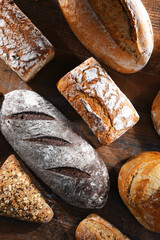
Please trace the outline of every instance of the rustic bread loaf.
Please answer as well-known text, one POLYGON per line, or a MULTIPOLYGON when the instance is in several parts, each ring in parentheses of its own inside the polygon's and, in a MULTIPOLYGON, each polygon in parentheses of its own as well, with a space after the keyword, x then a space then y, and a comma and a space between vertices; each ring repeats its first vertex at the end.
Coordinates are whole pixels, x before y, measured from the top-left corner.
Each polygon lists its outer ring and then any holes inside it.
POLYGON ((106 203, 109 184, 109 179, 108 172, 105 165, 91 146, 76 133, 71 123, 50 103, 36 93, 28 90, 16 90, 5 95, 1 110, 1 131, 5 137, 24 162, 60 197, 72 205, 85 208, 101 208, 106 203))
POLYGON ((131 212, 134 216, 139 222, 141 224, 146 228, 151 231, 160 232, 160 152, 144 152, 132 158, 123 165, 120 171, 118 181, 118 186, 120 195, 122 199, 131 212))
POLYGON ((79 240, 120 240, 128 240, 130 239, 125 236, 116 228, 108 222, 99 216, 95 214, 91 214, 81 222, 80 223, 77 228, 76 231, 76 239, 79 240))
POLYGON ((33 78, 38 71, 54 57, 54 49, 52 45, 43 35, 24 14, 16 5, 12 0, 0 0, 0 58, 4 60, 8 64, 10 68, 14 71, 26 82, 33 78))
POLYGON ((151 117, 152 117, 153 124, 159 136, 160 134, 160 91, 159 91, 156 97, 153 102, 151 113, 151 117))
POLYGON ((59 90, 86 122, 102 144, 107 145, 115 140, 123 134, 130 128, 139 120, 139 116, 131 103, 127 98, 120 90, 112 80, 106 72, 94 58, 90 58, 74 69, 66 75, 59 81, 57 86, 59 90))
POLYGON ((37 222, 43 222, 43 223, 51 221, 53 214, 52 209, 48 205, 43 198, 40 193, 32 183, 28 175, 24 172, 15 156, 9 156, 0 169, 0 215, 17 218, 17 219, 26 221, 37 222))
POLYGON ((105 63, 119 72, 128 73, 137 72, 145 66, 149 59, 153 49, 153 35, 151 23, 147 12, 140 0, 85 0, 58 0, 62 11, 71 28, 80 41, 97 57, 101 59, 105 63))

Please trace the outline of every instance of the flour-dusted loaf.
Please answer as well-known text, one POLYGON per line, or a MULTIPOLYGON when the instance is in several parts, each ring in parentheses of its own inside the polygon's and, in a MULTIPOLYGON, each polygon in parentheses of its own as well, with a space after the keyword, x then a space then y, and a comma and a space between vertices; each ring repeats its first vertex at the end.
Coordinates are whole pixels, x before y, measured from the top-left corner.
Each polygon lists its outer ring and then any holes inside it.
POLYGON ((158 135, 160 135, 160 91, 159 91, 156 97, 153 102, 152 106, 151 115, 153 123, 154 126, 156 131, 157 131, 158 135))
POLYGON ((110 77, 106 72, 94 58, 90 58, 84 62, 66 75, 59 81, 57 86, 59 90, 86 122, 102 144, 104 145, 108 145, 119 137, 135 124, 136 124, 139 119, 139 117, 135 109, 127 97, 123 94, 110 77))
POLYGON ((23 90, 16 90, 5 95, 1 110, 1 131, 5 137, 24 162, 59 196, 67 202, 73 205, 84 208, 101 208, 106 203, 109 186, 109 179, 108 172, 105 165, 92 147, 75 132, 71 123, 50 103, 33 91, 23 90))
POLYGON ((19 75, 26 82, 33 78, 38 71, 53 58, 55 53, 54 49, 52 45, 24 14, 16 5, 12 0, 0 0, 0 58, 4 60, 9 67, 19 75))
POLYGON ((158 232, 160 233, 160 152, 143 152, 133 157, 126 162, 122 167, 119 174, 118 181, 118 186, 120 195, 122 199, 131 212, 141 225, 142 224, 145 228, 151 231, 158 232))
POLYGON ((153 32, 149 16, 144 6, 140 0, 68 0, 58 0, 59 4, 64 15, 72 30, 85 47, 91 51, 95 56, 99 58, 105 63, 119 72, 128 73, 137 72, 145 66, 151 55, 153 48, 153 32))
POLYGON ((128 238, 120 232, 120 231, 107 221, 105 220, 101 217, 95 214, 90 214, 89 216, 82 221, 81 221, 76 230, 76 239, 79 240, 129 240, 129 238, 128 238))
POLYGON ((10 155, 4 163, 0 169, 0 215, 19 219, 19 220, 43 223, 51 221, 53 215, 53 211, 45 201, 41 194, 32 183, 29 177, 23 170, 18 161, 14 155, 10 155))

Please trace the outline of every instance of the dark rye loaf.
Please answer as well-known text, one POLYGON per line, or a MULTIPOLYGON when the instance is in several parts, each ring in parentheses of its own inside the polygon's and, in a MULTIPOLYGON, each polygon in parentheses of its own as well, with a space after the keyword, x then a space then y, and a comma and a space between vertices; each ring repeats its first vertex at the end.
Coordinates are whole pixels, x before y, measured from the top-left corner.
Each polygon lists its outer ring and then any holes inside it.
POLYGON ((72 205, 84 208, 102 208, 106 202, 109 185, 109 179, 108 172, 103 162, 92 147, 75 132, 71 123, 50 103, 36 93, 28 90, 16 90, 5 95, 5 98, 2 104, 1 111, 1 131, 5 137, 24 162, 59 196, 67 202, 72 205))

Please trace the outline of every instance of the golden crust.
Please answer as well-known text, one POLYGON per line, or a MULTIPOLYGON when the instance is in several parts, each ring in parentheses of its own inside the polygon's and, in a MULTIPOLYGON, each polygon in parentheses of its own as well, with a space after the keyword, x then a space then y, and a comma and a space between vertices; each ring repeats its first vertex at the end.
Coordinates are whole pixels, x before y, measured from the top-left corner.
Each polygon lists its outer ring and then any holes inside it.
POLYGON ((52 219, 53 215, 53 211, 45 201, 39 192, 32 183, 28 175, 24 172, 15 156, 11 155, 4 163, 0 169, 0 215, 9 217, 13 217, 21 220, 35 222, 48 222, 52 219))
MULTIPOLYGON (((153 35, 151 23, 147 12, 140 0, 128 1, 130 0, 121 0, 121 4, 122 4, 129 17, 130 21, 130 25, 132 25, 133 31, 132 31, 135 36, 134 42, 137 47, 138 56, 139 54, 138 60, 134 57, 132 53, 130 54, 126 51, 122 49, 122 45, 117 44, 111 36, 110 32, 106 29, 103 22, 95 12, 93 8, 88 1, 84 0, 58 0, 62 11, 64 15, 72 30, 85 47, 97 57, 101 59, 105 63, 114 69, 120 72, 125 73, 130 73, 137 72, 145 66, 149 59, 151 55, 153 48, 153 35)), ((127 45, 127 39, 123 43, 127 45)), ((104 9, 102 7, 102 12, 104 9)), ((123 21, 121 24, 123 25, 123 21)))
POLYGON ((156 232, 160 232, 160 173, 160 152, 144 152, 132 158, 127 161, 122 167, 119 174, 118 181, 118 188, 122 199, 132 213, 139 222, 141 224, 146 228, 152 231, 156 232))
POLYGON ((102 240, 100 239, 109 240, 107 239, 114 240, 129 240, 129 238, 128 238, 124 235, 116 228, 111 224, 110 223, 99 216, 95 214, 91 214, 81 222, 80 223, 77 228, 75 233, 76 237, 77 240, 102 240))
POLYGON ((151 113, 151 117, 152 117, 153 124, 159 136, 160 134, 160 91, 159 91, 156 97, 153 102, 151 113))
POLYGON ((112 80, 106 72, 94 58, 90 58, 74 69, 61 79, 58 83, 57 88, 70 103, 86 122, 102 144, 106 146, 118 138, 123 134, 130 128, 139 121, 139 117, 131 102, 127 98, 120 90, 112 80))

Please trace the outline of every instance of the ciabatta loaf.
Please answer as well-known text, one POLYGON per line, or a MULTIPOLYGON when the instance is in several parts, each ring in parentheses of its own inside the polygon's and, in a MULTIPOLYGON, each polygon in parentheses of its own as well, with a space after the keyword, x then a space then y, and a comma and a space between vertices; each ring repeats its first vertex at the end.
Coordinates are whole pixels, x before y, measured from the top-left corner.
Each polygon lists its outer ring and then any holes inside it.
POLYGON ((50 103, 33 91, 21 90, 16 90, 5 95, 1 110, 1 131, 5 137, 24 162, 59 196, 72 205, 85 208, 101 208, 106 203, 109 186, 109 179, 108 172, 105 165, 92 147, 75 132, 71 123, 50 103))
POLYGON ((16 5, 12 0, 0 0, 0 58, 4 60, 9 67, 19 75, 26 82, 33 78, 38 71, 53 58, 55 53, 54 49, 52 45, 25 15, 16 5))
POLYGON ((118 138, 123 134, 130 128, 139 121, 139 116, 135 109, 127 97, 123 94, 110 77, 106 72, 94 58, 90 58, 67 74, 59 81, 57 86, 59 90, 86 122, 102 144, 106 146, 118 138))
POLYGON ((71 28, 80 41, 97 57, 101 59, 105 63, 119 72, 128 73, 137 72, 145 66, 151 55, 153 48, 153 34, 150 19, 144 6, 140 0, 75 0, 58 0, 62 11, 71 28))

